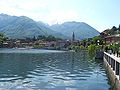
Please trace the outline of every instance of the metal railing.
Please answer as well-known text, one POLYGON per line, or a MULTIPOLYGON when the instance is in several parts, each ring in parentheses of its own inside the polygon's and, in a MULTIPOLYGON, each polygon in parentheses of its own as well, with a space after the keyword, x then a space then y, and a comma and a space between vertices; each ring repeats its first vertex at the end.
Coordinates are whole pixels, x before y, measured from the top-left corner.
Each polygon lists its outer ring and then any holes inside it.
POLYGON ((111 68, 115 74, 115 75, 119 77, 119 81, 120 79, 120 58, 105 52, 104 53, 104 57, 105 59, 108 63, 111 68))

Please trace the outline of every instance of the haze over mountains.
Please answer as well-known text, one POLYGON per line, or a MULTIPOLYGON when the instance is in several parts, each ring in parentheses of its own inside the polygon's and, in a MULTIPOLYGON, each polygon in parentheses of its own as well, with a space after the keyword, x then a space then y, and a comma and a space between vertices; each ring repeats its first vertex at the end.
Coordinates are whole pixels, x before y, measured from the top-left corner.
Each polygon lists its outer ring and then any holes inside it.
POLYGON ((87 24, 83 22, 66 22, 62 24, 57 24, 50 26, 45 24, 41 22, 37 22, 25 16, 19 16, 21 17, 16 16, 12 16, 4 14, 0 14, 0 32, 5 34, 7 37, 12 38, 25 38, 29 37, 31 38, 35 36, 38 37, 36 36, 43 35, 47 36, 49 35, 53 35, 53 36, 65 39, 70 39, 72 36, 73 31, 75 34, 76 39, 77 39, 81 40, 79 39, 89 38, 93 37, 99 34, 99 32, 87 24))
POLYGON ((93 37, 99 34, 99 32, 95 29, 89 25, 83 22, 78 22, 72 21, 74 22, 66 22, 62 24, 59 24, 53 25, 50 27, 51 29, 59 32, 62 33, 62 34, 67 36, 68 37, 74 33, 72 32, 74 32, 76 39, 80 39, 89 38, 93 37))

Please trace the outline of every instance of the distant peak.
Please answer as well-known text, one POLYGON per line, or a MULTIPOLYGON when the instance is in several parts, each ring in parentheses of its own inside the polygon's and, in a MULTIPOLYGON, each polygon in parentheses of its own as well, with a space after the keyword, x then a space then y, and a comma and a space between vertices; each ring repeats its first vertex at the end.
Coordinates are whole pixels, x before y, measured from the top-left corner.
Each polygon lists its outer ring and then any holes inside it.
POLYGON ((28 18, 27 16, 26 16, 21 16, 19 17, 28 18))
POLYGON ((85 22, 81 22, 73 21, 70 21, 62 23, 63 24, 67 23, 70 24, 76 24, 80 23, 83 24, 87 24, 85 22))
POLYGON ((9 16, 7 14, 1 13, 0 16, 9 16))
POLYGON ((20 18, 31 19, 29 17, 25 16, 20 16, 20 18))

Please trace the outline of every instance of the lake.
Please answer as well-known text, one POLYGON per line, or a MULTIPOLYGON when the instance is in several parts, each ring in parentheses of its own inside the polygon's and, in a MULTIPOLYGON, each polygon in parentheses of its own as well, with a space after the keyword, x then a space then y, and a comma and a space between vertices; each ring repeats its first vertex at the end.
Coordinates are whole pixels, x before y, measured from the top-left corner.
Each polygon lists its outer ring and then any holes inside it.
POLYGON ((0 49, 0 90, 109 90, 110 87, 108 78, 105 71, 103 64, 103 63, 96 62, 96 60, 90 58, 88 54, 88 52, 84 51, 79 52, 79 53, 63 51, 50 50, 30 49, 24 49, 20 48, 22 49, 0 49))

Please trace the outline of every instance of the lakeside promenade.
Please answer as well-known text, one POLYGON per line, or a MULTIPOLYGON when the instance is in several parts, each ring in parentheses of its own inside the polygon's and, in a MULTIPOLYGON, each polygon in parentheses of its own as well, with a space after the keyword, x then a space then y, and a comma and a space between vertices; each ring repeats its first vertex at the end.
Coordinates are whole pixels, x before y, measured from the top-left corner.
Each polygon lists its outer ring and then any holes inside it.
POLYGON ((104 52, 104 62, 106 69, 106 70, 108 73, 110 80, 112 83, 111 82, 112 86, 112 90, 120 90, 120 56, 119 58, 117 54, 111 54, 113 53, 110 54, 106 52, 104 52))

